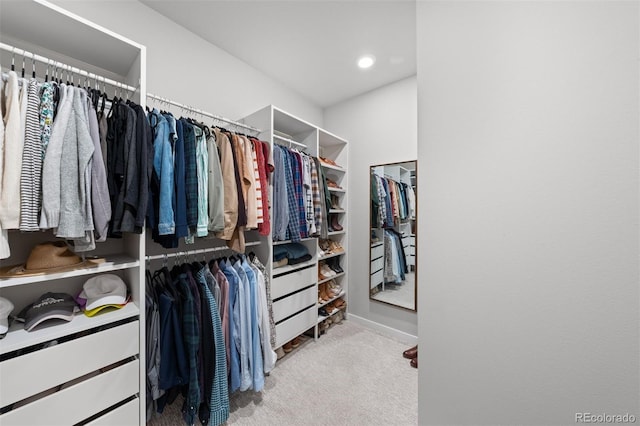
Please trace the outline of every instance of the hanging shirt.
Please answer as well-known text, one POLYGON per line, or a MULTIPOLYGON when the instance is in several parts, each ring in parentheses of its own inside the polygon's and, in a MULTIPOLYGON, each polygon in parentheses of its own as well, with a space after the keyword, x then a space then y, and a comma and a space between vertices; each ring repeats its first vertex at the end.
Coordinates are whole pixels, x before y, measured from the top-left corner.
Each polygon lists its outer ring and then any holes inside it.
POLYGON ((263 358, 261 348, 261 342, 259 329, 258 314, 259 299, 258 292, 258 285, 255 272, 247 262, 246 257, 241 255, 242 260, 241 265, 247 275, 248 281, 248 294, 250 326, 250 368, 252 377, 253 389, 256 392, 260 392, 264 386, 264 381, 263 358))
POLYGON ((42 162, 40 128, 39 118, 40 106, 40 84, 37 80, 33 79, 29 82, 28 93, 28 101, 26 116, 26 126, 24 138, 20 183, 20 231, 35 231, 39 230, 38 222, 39 217, 41 194, 41 176, 42 162))
MULTIPOLYGON (((2 173, 0 177, 0 224, 4 230, 19 228, 20 206, 20 183, 23 145, 24 145, 24 133, 21 121, 21 104, 20 100, 21 90, 17 74, 13 71, 9 71, 4 92, 6 102, 4 110, 4 120, 5 128, 4 137, 2 173)), ((57 175, 59 177, 59 168, 57 175)))
POLYGON ((273 154, 274 158, 273 193, 273 241, 280 241, 286 240, 286 236, 290 217, 289 214, 289 204, 287 186, 285 158, 284 150, 280 147, 274 144, 273 154))
POLYGON ((203 129, 194 125, 196 146, 197 174, 198 216, 197 221, 196 236, 200 237, 204 237, 208 235, 209 216, 208 217, 209 199, 209 186, 208 182, 209 174, 208 168, 209 164, 207 144, 203 129))
POLYGON ((257 320, 257 324, 259 328, 260 340, 260 345, 262 349, 263 367, 265 373, 269 373, 274 367, 277 360, 277 355, 272 347, 271 336, 271 331, 267 298, 265 277, 261 270, 257 267, 256 263, 257 257, 254 257, 254 261, 250 264, 256 277, 257 289, 256 299, 257 303, 256 310, 257 320))
POLYGON ((208 176, 207 180, 208 186, 208 200, 209 216, 208 231, 217 233, 222 232, 225 228, 225 192, 224 183, 221 166, 220 157, 216 140, 215 134, 211 134, 207 139, 208 176))
POLYGON ((239 389, 241 385, 240 348, 241 344, 240 327, 240 321, 239 284, 240 279, 237 273, 233 267, 223 260, 221 260, 217 263, 227 279, 229 286, 229 304, 228 309, 229 313, 228 317, 229 323, 229 334, 230 368, 229 377, 230 391, 233 392, 239 389))
POLYGON ((238 223, 238 216, 239 204, 238 193, 236 183, 234 157, 230 141, 226 134, 216 128, 214 130, 215 140, 220 156, 221 172, 223 181, 224 207, 224 229, 215 236, 225 240, 230 240, 238 223))
POLYGON ((247 275, 239 261, 237 261, 232 265, 239 277, 239 285, 238 298, 240 318, 239 323, 235 326, 239 328, 240 345, 239 349, 240 357, 240 364, 241 382, 240 391, 245 391, 252 388, 253 384, 251 369, 252 359, 251 340, 250 291, 249 281, 247 275))

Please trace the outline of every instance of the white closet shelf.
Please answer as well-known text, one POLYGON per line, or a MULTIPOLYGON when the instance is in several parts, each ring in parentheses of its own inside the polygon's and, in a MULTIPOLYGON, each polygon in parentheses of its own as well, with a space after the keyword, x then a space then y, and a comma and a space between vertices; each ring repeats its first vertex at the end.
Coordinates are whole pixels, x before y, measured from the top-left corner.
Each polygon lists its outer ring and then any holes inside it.
POLYGON ((320 323, 326 319, 331 317, 338 313, 339 312, 343 310, 344 309, 335 309, 329 316, 325 316, 319 315, 318 318, 318 323, 320 323))
POLYGON ((140 265, 140 261, 134 257, 121 254, 100 256, 107 260, 95 267, 86 268, 63 272, 22 277, 4 278, 0 279, 0 288, 5 288, 13 286, 28 284, 39 282, 48 281, 95 274, 131 268, 136 267, 140 265))
POLYGON ((346 210, 344 209, 331 209, 330 208, 329 213, 346 213, 346 210))
POLYGON ((293 265, 286 265, 282 267, 273 269, 273 276, 274 278, 289 272, 292 272, 298 270, 303 269, 309 266, 316 266, 316 259, 311 259, 311 260, 297 264, 293 265))
POLYGON ((327 235, 331 236, 336 235, 341 235, 346 233, 346 231, 344 230, 340 231, 332 231, 327 233, 327 235))
POLYGON ((329 192, 344 193, 346 192, 346 190, 341 188, 338 188, 328 187, 329 192))
POLYGON ((328 277, 317 282, 319 283, 317 284, 321 284, 332 280, 343 276, 346 274, 343 272, 330 277, 328 277))
POLYGON ((331 165, 332 164, 323 163, 325 162, 320 161, 321 166, 326 169, 340 172, 345 173, 346 171, 343 167, 331 165))
POLYGON ((318 261, 323 261, 323 260, 339 256, 346 254, 343 252, 339 252, 337 253, 332 253, 318 258, 318 261))
POLYGON ((127 305, 120 309, 97 315, 93 317, 88 317, 79 311, 69 323, 61 323, 48 327, 43 323, 42 328, 29 332, 24 329, 22 323, 14 321, 5 337, 0 342, 0 354, 3 354, 34 345, 46 342, 72 334, 132 317, 138 317, 140 308, 130 301, 127 305))
MULTIPOLYGON (((285 240, 283 241, 273 241, 273 245, 278 245, 291 243, 294 241, 290 240, 285 240)), ((318 238, 316 237, 307 237, 309 238, 304 238, 299 241, 300 242, 308 241, 313 240, 318 238)))

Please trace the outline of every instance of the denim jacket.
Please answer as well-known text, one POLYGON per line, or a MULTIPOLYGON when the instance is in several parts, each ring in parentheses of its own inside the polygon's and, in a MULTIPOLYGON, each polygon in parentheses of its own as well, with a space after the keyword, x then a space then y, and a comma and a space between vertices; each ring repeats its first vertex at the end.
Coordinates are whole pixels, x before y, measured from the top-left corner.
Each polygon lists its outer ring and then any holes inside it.
POLYGON ((159 209, 158 231, 159 235, 169 235, 175 233, 175 226, 173 206, 174 174, 174 167, 173 140, 169 138, 175 137, 175 133, 171 133, 169 123, 164 116, 159 113, 156 108, 149 115, 149 121, 155 135, 154 144, 154 155, 153 166, 156 173, 160 180, 159 209))

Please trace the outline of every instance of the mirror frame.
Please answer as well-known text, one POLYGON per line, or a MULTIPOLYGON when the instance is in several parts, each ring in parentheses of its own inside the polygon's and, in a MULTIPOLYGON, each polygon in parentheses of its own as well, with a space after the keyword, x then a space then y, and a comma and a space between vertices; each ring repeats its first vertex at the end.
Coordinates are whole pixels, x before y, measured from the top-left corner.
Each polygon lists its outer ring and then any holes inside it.
POLYGON ((418 307, 417 301, 418 293, 418 246, 417 242, 418 228, 418 195, 417 191, 418 173, 418 160, 410 160, 408 161, 398 161, 389 163, 370 165, 369 170, 369 187, 371 188, 371 181, 374 168, 398 165, 406 163, 415 163, 415 173, 416 188, 414 192, 416 197, 415 202, 414 242, 414 255, 415 259, 414 270, 414 307, 410 308, 374 298, 371 293, 371 276, 372 270, 371 266, 372 258, 371 243, 372 217, 372 211, 371 196, 369 192, 369 230, 368 234, 369 258, 369 280, 367 280, 369 299, 373 301, 395 307, 396 308, 406 310, 417 313, 418 307))

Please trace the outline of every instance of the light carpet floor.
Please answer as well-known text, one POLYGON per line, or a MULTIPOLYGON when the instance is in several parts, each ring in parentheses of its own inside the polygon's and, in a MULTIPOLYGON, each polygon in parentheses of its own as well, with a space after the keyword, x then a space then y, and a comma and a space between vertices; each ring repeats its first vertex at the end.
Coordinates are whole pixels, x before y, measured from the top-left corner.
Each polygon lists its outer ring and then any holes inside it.
MULTIPOLYGON (((316 343, 310 337, 296 349, 277 362, 275 369, 266 377, 264 390, 260 393, 250 392, 236 393, 230 398, 231 412, 227 425, 342 425, 359 426, 390 425, 399 426, 417 425, 418 401, 418 372, 401 356, 407 345, 377 333, 350 321, 343 321, 331 327, 316 343)), ((179 398, 159 416, 146 424, 153 426, 184 425, 179 410, 183 401, 179 398)))

